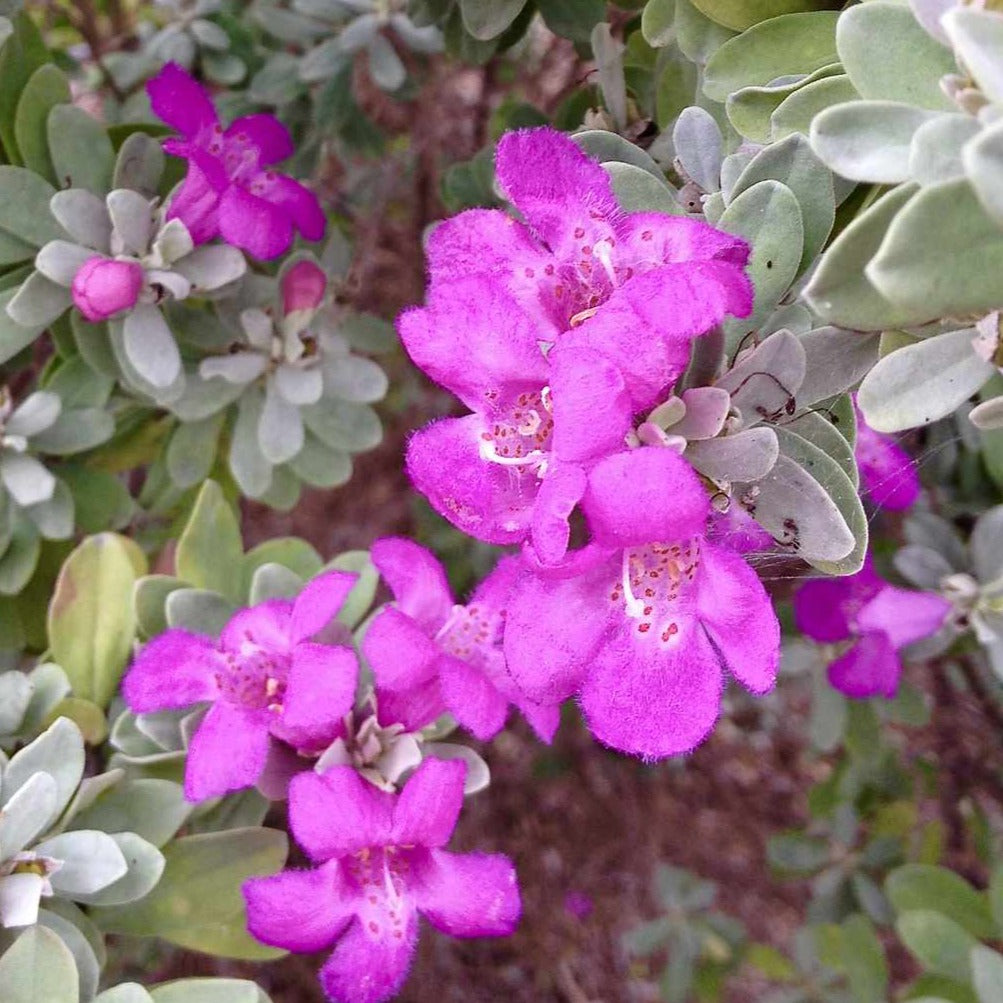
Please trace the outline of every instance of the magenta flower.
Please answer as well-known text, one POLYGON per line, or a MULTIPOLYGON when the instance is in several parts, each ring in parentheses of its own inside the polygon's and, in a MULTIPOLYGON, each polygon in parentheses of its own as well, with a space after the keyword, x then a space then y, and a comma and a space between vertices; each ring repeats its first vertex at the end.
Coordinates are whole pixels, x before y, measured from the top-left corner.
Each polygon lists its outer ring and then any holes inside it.
POLYGON ((408 730, 420 729, 447 710, 480 740, 488 740, 503 728, 510 703, 517 706, 543 741, 550 742, 560 720, 557 705, 541 705, 525 698, 507 673, 502 647, 505 605, 522 566, 518 558, 505 558, 481 584, 467 605, 456 605, 441 565, 429 551, 406 539, 388 538, 376 541, 371 549, 372 560, 395 595, 396 605, 386 607, 369 625, 362 647, 376 680, 381 723, 389 723, 387 714, 405 724, 408 730))
POLYGON ((299 260, 282 275, 281 288, 284 315, 302 312, 312 314, 317 310, 324 298, 326 291, 327 279, 323 270, 311 260, 299 260))
POLYGON ((743 240, 695 220, 658 213, 624 213, 616 201, 608 174, 568 137, 547 127, 509 133, 497 144, 496 175, 503 192, 525 218, 525 225, 498 210, 469 210, 443 223, 429 236, 428 253, 432 289, 470 275, 480 276, 519 304, 531 322, 538 340, 546 344, 565 339, 599 351, 623 372, 632 403, 638 411, 654 403, 664 387, 666 354, 675 365, 685 365, 690 339, 714 327, 727 313, 745 317, 752 309, 752 287, 744 271, 750 249, 743 240))
POLYGON ((605 458, 590 470, 581 506, 594 538, 561 572, 562 578, 526 573, 517 584, 508 605, 504 650, 509 671, 528 698, 550 704, 576 694, 592 734, 610 747, 651 759, 687 752, 707 736, 718 715, 725 668, 752 693, 764 693, 773 686, 779 659, 779 628, 771 603, 756 574, 735 551, 712 542, 704 535, 710 503, 698 477, 682 457, 668 448, 646 447, 605 458))
POLYGON ((355 655, 349 648, 308 641, 332 619, 353 587, 356 575, 334 571, 309 581, 295 601, 271 600, 235 613, 218 640, 174 628, 148 642, 138 655, 123 681, 123 694, 128 707, 138 714, 180 708, 204 701, 213 702, 190 742, 186 764, 184 792, 190 801, 199 801, 253 785, 263 773, 272 738, 287 743, 299 752, 317 754, 343 731, 343 719, 354 703, 358 671, 355 655))
POLYGON ((861 491, 877 505, 890 510, 901 510, 910 507, 914 503, 920 492, 920 484, 916 466, 909 454, 899 445, 893 437, 876 431, 869 426, 854 401, 857 420, 857 431, 855 455, 861 479, 861 491))
POLYGON ((293 144, 287 129, 273 115, 259 114, 238 118, 224 131, 208 92, 178 65, 169 62, 146 86, 154 113, 184 137, 165 141, 165 150, 189 161, 188 173, 182 187, 169 206, 167 218, 180 218, 198 244, 219 236, 229 244, 243 249, 258 259, 268 260, 287 251, 293 240, 295 228, 306 240, 321 240, 327 223, 316 196, 294 179, 266 168, 292 155, 293 144))
POLYGON ((951 609, 951 604, 939 595, 895 587, 878 577, 869 556, 861 571, 852 576, 808 581, 799 588, 794 600, 795 621, 799 630, 814 641, 829 644, 849 642, 846 650, 828 666, 830 684, 848 697, 865 698, 880 695, 890 699, 895 695, 902 669, 898 654, 902 648, 932 635, 940 628, 951 609))
POLYGON ((267 944, 303 953, 335 948, 320 972, 320 982, 333 1003, 381 1003, 393 997, 404 983, 417 943, 419 911, 439 930, 458 937, 507 936, 515 930, 521 910, 515 870, 506 856, 475 853, 457 855, 443 849, 453 832, 462 803, 465 763, 427 758, 397 796, 376 789, 349 767, 334 767, 321 776, 309 771, 294 778, 290 786, 289 812, 291 831, 317 867, 248 880, 244 885, 250 933, 267 944))
POLYGON ((145 276, 139 262, 117 260, 95 255, 87 260, 77 271, 72 283, 73 302, 88 321, 96 323, 136 306, 145 276))

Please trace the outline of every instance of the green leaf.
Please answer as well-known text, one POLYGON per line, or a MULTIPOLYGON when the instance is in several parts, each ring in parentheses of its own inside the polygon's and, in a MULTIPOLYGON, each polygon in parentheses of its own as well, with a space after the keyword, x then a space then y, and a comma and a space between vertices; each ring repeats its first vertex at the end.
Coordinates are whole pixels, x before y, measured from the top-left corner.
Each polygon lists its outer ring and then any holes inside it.
POLYGON ((176 558, 177 576, 198 588, 219 593, 238 604, 243 600, 241 567, 243 559, 243 549, 239 524, 235 514, 216 482, 208 479, 201 488, 187 525, 178 542, 176 558))
POLYGON ((190 588, 180 588, 169 592, 165 602, 165 613, 168 626, 172 628, 179 628, 217 638, 236 611, 236 605, 215 591, 190 588))
POLYGON ((165 983, 152 988, 151 993, 153 1003, 269 1003, 268 996, 251 981, 223 978, 192 978, 165 983))
POLYGON ((114 695, 131 650, 135 629, 135 617, 132 605, 132 591, 137 576, 131 542, 113 533, 104 533, 84 539, 62 566, 49 607, 47 623, 51 652, 70 680, 75 695, 105 707, 114 695))
POLYGON ((627 212, 659 212, 671 215, 680 215, 684 212, 677 200, 673 191, 664 180, 657 180, 647 171, 632 164, 610 161, 602 165, 611 178, 614 195, 622 209, 627 212))
POLYGON ((344 602, 336 620, 352 629, 358 625, 368 611, 375 597, 380 578, 368 551, 348 551, 337 556, 326 566, 330 569, 352 572, 360 576, 344 602))
POLYGON ((78 978, 72 954, 54 932, 42 926, 34 926, 26 929, 0 959, 0 997, 6 1003, 78 1003, 79 997, 78 978))
POLYGON ((27 168, 4 165, 0 167, 0 228, 37 247, 53 240, 65 239, 66 235, 50 213, 49 203, 56 190, 43 178, 27 168))
POLYGON ((285 833, 267 829, 250 828, 184 837, 168 844, 164 851, 167 866, 157 887, 144 899, 126 906, 93 910, 92 917, 104 932, 159 937, 179 946, 218 956, 250 960, 264 960, 278 957, 284 953, 260 944, 246 932, 246 917, 241 885, 248 877, 275 874, 282 866, 288 853, 285 833))
POLYGON ((893 189, 859 215, 836 238, 823 254, 811 280, 804 291, 805 298, 824 321, 849 329, 875 331, 915 324, 927 318, 924 306, 909 308, 894 303, 880 292, 865 273, 864 269, 878 251, 892 222, 918 190, 915 184, 906 184, 893 189))
POLYGON ((495 39, 506 31, 514 22, 526 4, 526 0, 460 0, 460 8, 464 27, 475 39, 486 42, 495 39))
POLYGON ((133 595, 133 601, 138 627, 143 636, 150 638, 168 629, 165 606, 168 595, 172 592, 187 587, 185 582, 172 576, 164 575, 150 575, 140 578, 136 583, 133 595))
POLYGON ((604 130, 597 129, 581 131, 570 138, 590 156, 602 164, 613 161, 633 165, 646 171, 659 181, 665 183, 665 175, 653 158, 644 150, 615 133, 604 130))
POLYGON ((124 983, 100 993, 92 1003, 152 1003, 152 998, 144 988, 136 983, 124 983))
POLYGON ((875 0, 846 10, 840 15, 836 33, 836 45, 840 60, 853 85, 863 98, 896 101, 934 110, 957 111, 957 107, 940 87, 941 77, 958 71, 951 50, 937 42, 919 25, 908 6, 875 0))
POLYGON ((842 923, 843 963, 856 1003, 881 1003, 888 999, 889 971, 884 951, 873 924, 867 917, 858 914, 850 917, 842 923))
POLYGON ((858 403, 868 424, 879 431, 892 432, 922 426, 952 413, 993 375, 994 367, 975 352, 971 345, 975 329, 968 328, 934 336, 894 351, 880 359, 863 381, 858 393, 858 403))
POLYGON ((962 983, 968 983, 972 977, 970 956, 972 950, 978 943, 975 938, 952 920, 936 911, 925 909, 905 912, 897 919, 896 928, 903 943, 922 964, 933 972, 962 983))
POLYGON ((778 141, 795 132, 807 134, 815 116, 825 109, 843 102, 854 100, 859 96, 845 73, 818 79, 804 85, 785 98, 770 116, 770 131, 772 140, 778 141))
POLYGON ((971 960, 974 986, 979 999, 980 1003, 997 1003, 1003 999, 1003 955, 982 945, 977 945, 972 949, 971 960))
POLYGON ((999 122, 983 131, 963 147, 962 156, 966 174, 984 208, 995 220, 999 226, 1003 227, 1003 187, 1000 182, 1003 172, 1003 123, 999 122))
POLYGON ((951 919, 976 938, 991 939, 995 937, 995 927, 986 896, 976 890, 956 873, 945 868, 918 864, 906 864, 891 873, 885 881, 885 891, 898 913, 919 909, 936 911, 951 919))
POLYGON ((769 144, 772 133, 772 115, 784 101, 804 87, 840 73, 839 64, 834 63, 821 68, 806 77, 799 74, 791 78, 784 78, 789 83, 746 87, 729 96, 726 102, 726 110, 730 122, 741 135, 757 143, 769 144))
POLYGON ((644 38, 650 46, 657 48, 667 45, 675 39, 674 26, 676 11, 676 0, 648 0, 644 7, 641 23, 641 30, 644 38))
POLYGON ((26 84, 18 102, 14 122, 14 131, 16 143, 25 167, 55 183, 60 184, 54 172, 48 149, 47 121, 50 112, 56 105, 69 103, 72 99, 67 79, 64 73, 52 64, 46 64, 36 70, 26 84))
POLYGON ((830 852, 828 841, 796 832, 775 836, 770 838, 767 845, 767 859, 772 866, 783 871, 799 874, 812 874, 829 861, 830 852))
POLYGON ((580 44, 588 44, 593 27, 598 23, 605 20, 606 6, 603 0, 536 0, 536 6, 549 29, 556 34, 580 44))
POLYGON ((50 57, 40 34, 31 17, 22 11, 12 18, 15 33, 4 43, 0 56, 0 78, 5 84, 0 90, 0 141, 7 159, 13 164, 21 165, 24 161, 18 150, 14 132, 14 123, 18 102, 29 79, 38 68, 49 61, 50 57))
MULTIPOLYGON (((708 60, 703 81, 703 92, 714 101, 724 102, 732 94, 744 87, 763 86, 780 77, 796 74, 807 74, 838 61, 835 37, 838 12, 794 13, 764 21, 722 44, 708 60)), ((704 0, 696 5, 704 10, 704 0)), ((730 25, 739 29, 748 25, 730 25)))
POLYGON ((173 483, 182 490, 193 487, 207 478, 215 461, 220 436, 226 412, 221 411, 201 421, 180 423, 172 434, 166 453, 167 470, 173 483))
POLYGON ((831 175, 812 150, 807 140, 799 134, 793 134, 778 143, 772 144, 755 156, 738 178, 729 196, 733 201, 743 192, 762 181, 773 180, 781 182, 794 194, 800 207, 803 230, 803 244, 798 271, 803 271, 819 253, 832 230, 835 217, 835 199, 831 175))
POLYGON ((48 147, 57 183, 61 187, 84 188, 102 197, 109 189, 115 161, 115 153, 105 127, 88 113, 73 105, 59 104, 52 108, 47 117, 48 147))
POLYGON ((176 833, 192 811, 193 806, 185 800, 181 786, 167 780, 141 778, 127 780, 100 794, 94 802, 73 817, 69 829, 96 829, 110 833, 131 831, 159 849, 176 833))

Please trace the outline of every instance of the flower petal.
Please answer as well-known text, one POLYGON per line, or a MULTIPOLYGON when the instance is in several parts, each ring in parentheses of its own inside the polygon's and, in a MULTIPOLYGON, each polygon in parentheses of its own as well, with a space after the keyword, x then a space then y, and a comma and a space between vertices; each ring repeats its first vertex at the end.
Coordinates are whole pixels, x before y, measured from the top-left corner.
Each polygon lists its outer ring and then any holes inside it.
POLYGON ((702 534, 709 512, 709 504, 706 492, 692 468, 675 450, 654 446, 618 453, 600 461, 591 469, 582 505, 594 538, 601 546, 628 547, 653 542, 677 541, 702 534))
POLYGON ((379 724, 385 727, 394 724, 401 724, 405 732, 414 732, 429 725, 446 712, 446 707, 442 699, 439 678, 434 675, 425 682, 413 688, 398 691, 376 687, 379 724))
POLYGON ((218 700, 210 709, 199 725, 190 743, 186 764, 184 787, 186 800, 197 802, 252 786, 263 770, 268 753, 269 741, 266 713, 250 712, 218 700))
POLYGON ((321 861, 348 855, 367 847, 389 845, 390 841, 393 796, 381 791, 365 780, 352 767, 334 766, 321 775, 311 771, 300 774, 292 779, 289 788, 289 815, 291 828, 297 841, 314 861, 321 861))
POLYGON ((194 138, 201 130, 212 127, 219 120, 209 93, 192 77, 175 63, 167 63, 157 76, 147 82, 146 87, 154 113, 162 120, 187 138, 194 138))
POLYGON ((558 464, 550 468, 541 484, 532 513, 531 527, 533 548, 542 565, 555 565, 563 559, 567 552, 570 539, 570 517, 581 499, 586 487, 586 475, 580 467, 569 464, 558 464))
POLYGON ((130 709, 136 713, 147 713, 190 706, 201 701, 214 699, 219 693, 214 674, 226 665, 217 649, 207 638, 179 629, 172 629, 151 640, 141 650, 123 680, 123 696, 130 709))
POLYGON ((887 635, 893 647, 898 649, 931 636, 939 630, 952 607, 950 602, 938 594, 903 589, 888 585, 881 589, 860 611, 856 621, 857 628, 862 631, 878 630, 887 635))
POLYGON ((916 466, 909 454, 890 436, 879 433, 869 427, 858 417, 857 436, 855 448, 855 455, 860 472, 862 489, 875 504, 890 510, 901 510, 913 505, 920 492, 920 484, 916 466))
POLYGON ((454 601, 443 567, 431 552, 410 540, 398 537, 387 537, 375 541, 370 549, 371 559, 392 592, 398 608, 418 623, 427 632, 434 633, 442 626, 452 609, 454 601))
POLYGON ((508 936, 515 932, 521 913, 521 904, 515 868, 509 858, 500 854, 457 854, 435 849, 414 870, 411 885, 418 909, 436 929, 455 937, 508 936))
POLYGON ((313 636, 329 623, 339 611, 358 579, 357 574, 340 571, 331 571, 317 576, 308 582, 295 599, 288 628, 289 636, 292 641, 297 642, 313 636))
POLYGON ((808 637, 820 643, 833 643, 848 638, 854 630, 857 613, 862 606, 877 595, 884 583, 874 573, 869 555, 861 571, 854 575, 830 579, 817 579, 808 581, 801 585, 794 597, 794 613, 796 628, 808 637))
POLYGON ((238 118, 225 130, 224 140, 238 141, 242 146, 248 145, 254 148, 258 155, 258 165, 267 166, 289 158, 294 153, 294 146, 289 130, 272 114, 258 113, 238 118))
POLYGON ((404 984, 413 958, 418 930, 416 915, 409 910, 403 930, 394 931, 382 928, 375 934, 366 929, 361 920, 355 921, 341 938, 329 959, 320 969, 319 976, 321 985, 333 1003, 384 1003, 394 997, 404 984))
POLYGON ((253 607, 238 610, 221 632, 220 644, 223 649, 237 653, 241 652, 247 642, 274 652, 287 652, 291 645, 289 628, 294 602, 284 599, 266 600, 253 607))
POLYGON ((387 606, 373 619, 362 640, 362 650, 372 669, 378 688, 402 692, 421 686, 434 678, 439 649, 427 632, 414 620, 397 608, 387 606))
POLYGON ((588 726, 597 739, 614 748, 650 760, 685 753, 696 747, 709 733, 719 713, 722 687, 721 659, 694 618, 678 618, 675 637, 666 645, 654 634, 638 635, 634 621, 624 618, 617 631, 600 646, 592 659, 578 696, 588 726))
POLYGON ((290 743, 300 749, 300 741, 329 742, 341 731, 343 718, 351 709, 354 701, 358 677, 358 665, 354 652, 349 648, 302 642, 293 649, 293 659, 286 690, 281 728, 291 730, 299 740, 290 743))
POLYGON ((441 847, 449 841, 456 824, 462 804, 466 763, 461 759, 446 760, 434 758, 426 758, 405 785, 394 805, 391 842, 400 845, 412 844, 424 847, 441 847))
POLYGON ((242 891, 247 904, 247 925, 249 932, 261 942, 297 952, 315 952, 330 947, 344 930, 353 915, 352 903, 348 898, 339 861, 331 861, 315 869, 305 870, 288 870, 270 877, 250 879, 243 884, 242 891))
POLYGON ((293 239, 293 224, 288 214, 271 202, 252 194, 237 184, 231 184, 224 193, 218 207, 219 232, 225 242, 246 251, 258 260, 269 260, 283 254, 290 246, 293 239))
POLYGON ((716 546, 704 540, 702 544, 697 594, 697 613, 732 675, 745 687, 755 694, 767 693, 774 686, 779 665, 780 645, 780 628, 772 603, 756 573, 740 556, 725 548, 716 546))
POLYGON ((313 192, 297 181, 285 175, 279 174, 266 174, 262 180, 261 196, 285 214, 293 223, 304 239, 317 242, 323 238, 326 228, 326 218, 317 197, 313 192))
POLYGON ((630 213, 617 222, 618 241, 616 255, 617 262, 636 268, 681 262, 716 260, 726 262, 742 268, 747 264, 751 249, 745 240, 695 219, 658 213, 630 213))
POLYGON ((479 414, 465 417, 440 419, 416 433, 409 440, 406 459, 408 472, 417 489, 423 493, 436 511, 464 532, 486 542, 503 545, 521 542, 526 536, 539 480, 531 470, 500 465, 481 459, 479 448, 485 423, 479 414))
POLYGON ((887 635, 880 631, 868 631, 844 654, 831 663, 828 668, 828 677, 831 685, 846 696, 856 699, 864 699, 880 695, 890 699, 895 695, 901 673, 901 664, 887 635))
POLYGON ((440 290, 433 289, 428 307, 409 310, 399 317, 398 328, 403 344, 414 363, 436 382, 453 392, 472 410, 484 412, 498 396, 512 396, 523 390, 536 391, 547 382, 548 366, 539 344, 539 329, 498 283, 487 278, 475 276, 451 282, 440 290))
POLYGON ((193 244, 203 244, 214 238, 219 232, 218 210, 220 198, 219 194, 211 184, 207 175, 193 159, 189 164, 188 172, 180 188, 171 199, 167 213, 167 219, 179 219, 189 231, 193 244))
POLYGON ((509 702, 484 672, 468 662, 449 656, 444 656, 437 662, 442 696, 446 706, 460 724, 481 741, 487 741, 494 737, 504 726, 508 711, 509 702))

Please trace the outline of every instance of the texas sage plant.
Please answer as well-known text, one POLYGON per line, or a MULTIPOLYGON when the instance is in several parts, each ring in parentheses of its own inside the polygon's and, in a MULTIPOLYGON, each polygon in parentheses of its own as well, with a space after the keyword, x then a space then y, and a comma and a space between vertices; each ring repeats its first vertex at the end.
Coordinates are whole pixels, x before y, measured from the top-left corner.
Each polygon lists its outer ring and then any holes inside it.
POLYGON ((13 1003, 372 1003, 450 999, 1002 1003, 1003 967, 1003 11, 996 2, 784 0, 87 0, 0 0, 0 1002, 13 1003), (725 803, 737 775, 775 806, 769 815, 725 803))

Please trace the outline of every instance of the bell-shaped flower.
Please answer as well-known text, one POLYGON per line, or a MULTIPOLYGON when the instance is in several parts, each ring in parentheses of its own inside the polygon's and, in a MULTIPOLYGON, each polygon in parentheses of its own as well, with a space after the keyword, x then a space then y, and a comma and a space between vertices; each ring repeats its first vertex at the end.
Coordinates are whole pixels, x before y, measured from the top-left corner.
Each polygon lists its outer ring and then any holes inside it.
POLYGON ((377 789, 349 767, 335 766, 322 776, 309 771, 294 778, 289 791, 289 818, 293 835, 317 867, 248 880, 244 885, 249 931, 263 943, 305 953, 334 949, 320 971, 321 984, 332 1003, 382 1003, 397 994, 406 979, 417 941, 419 912, 440 931, 459 937, 508 936, 515 930, 521 910, 515 871, 507 856, 481 853, 455 854, 444 849, 455 827, 462 804, 465 766, 461 761, 425 760, 397 796, 377 789))
POLYGON ((581 506, 592 535, 592 543, 572 556, 557 576, 528 573, 517 583, 508 604, 503 648, 509 671, 528 698, 547 704, 576 695, 592 734, 609 746, 651 760, 690 751, 709 734, 719 711, 725 669, 754 694, 766 693, 773 686, 779 659, 779 628, 772 604, 756 574, 736 552, 705 537, 710 502, 698 477, 678 452, 662 447, 644 447, 605 458, 590 470, 581 506))
POLYGON ((895 587, 877 576, 869 554, 862 570, 852 576, 808 581, 799 588, 794 600, 795 623, 801 632, 816 642, 841 646, 844 650, 828 666, 828 675, 831 685, 848 697, 861 698, 880 696, 890 699, 895 696, 902 670, 899 654, 901 649, 933 635, 941 628, 952 609, 951 603, 941 595, 895 587))
POLYGON ((350 648, 318 643, 308 640, 328 624, 345 600, 357 576, 333 570, 308 583, 295 600, 271 600, 235 613, 218 640, 175 628, 151 640, 138 654, 123 682, 123 695, 129 708, 138 714, 184 707, 207 700, 212 705, 191 739, 186 765, 184 792, 194 802, 254 785, 266 765, 272 737, 305 754, 318 754, 338 736, 354 701, 358 672, 356 657, 350 648))
MULTIPOLYGON (((667 384, 667 372, 685 366, 692 338, 711 329, 728 315, 747 316, 752 307, 752 286, 744 271, 750 250, 744 240, 692 219, 660 213, 625 213, 617 202, 608 173, 566 136, 547 127, 508 133, 497 144, 496 174, 499 187, 523 217, 525 224, 498 210, 471 209, 441 224, 431 233, 427 248, 432 291, 466 276, 480 276, 515 300, 529 317, 538 341, 549 345, 563 340, 600 352, 622 371, 634 410, 652 407, 667 384)), ((496 330, 508 325, 508 313, 495 317, 496 330)))
POLYGON ((424 548, 404 538, 385 538, 372 544, 371 558, 390 588, 396 601, 379 613, 368 628, 361 646, 375 677, 381 718, 397 718, 411 730, 423 727, 447 710, 480 740, 488 740, 503 728, 510 704, 517 705, 542 740, 550 742, 560 720, 556 704, 542 705, 524 698, 507 673, 502 647, 505 609, 514 580, 520 576, 521 562, 516 558, 503 558, 493 572, 482 582, 467 605, 456 605, 441 564, 424 548))
POLYGON ((916 465, 909 455, 892 436, 876 431, 869 426, 854 401, 857 420, 856 442, 854 452, 860 475, 862 492, 875 504, 886 509, 895 511, 909 508, 916 500, 920 492, 920 484, 916 465))
POLYGON ((73 278, 71 290, 74 303, 88 321, 93 323, 103 321, 116 314, 131 309, 136 305, 143 285, 144 277, 142 266, 136 261, 120 261, 96 255, 87 260, 73 278))
POLYGON ((170 153, 188 160, 188 173, 182 186, 169 205, 168 218, 182 219, 198 245, 218 235, 229 244, 265 261, 287 252, 297 230, 309 241, 321 240, 325 230, 325 217, 316 196, 293 178, 272 171, 268 167, 291 156, 294 146, 288 131, 272 114, 257 114, 238 118, 225 130, 207 91, 178 65, 170 62, 146 85, 154 113, 184 137, 165 141, 164 148, 170 153))

